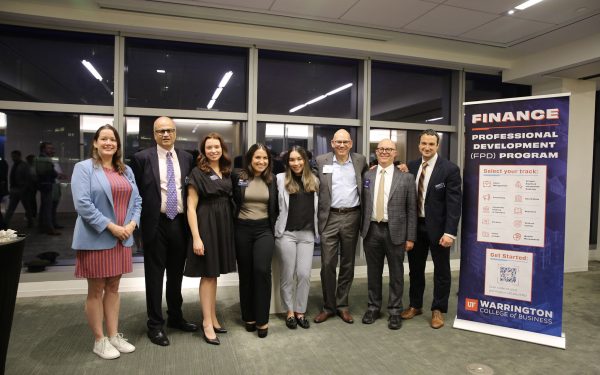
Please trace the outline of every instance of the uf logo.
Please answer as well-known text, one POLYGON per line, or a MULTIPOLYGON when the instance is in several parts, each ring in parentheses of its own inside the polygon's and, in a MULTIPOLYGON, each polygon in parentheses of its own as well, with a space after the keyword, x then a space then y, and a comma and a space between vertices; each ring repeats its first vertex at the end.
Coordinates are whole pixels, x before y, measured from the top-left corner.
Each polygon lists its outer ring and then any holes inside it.
POLYGON ((468 311, 478 311, 478 300, 476 299, 466 298, 465 301, 465 309, 468 311))

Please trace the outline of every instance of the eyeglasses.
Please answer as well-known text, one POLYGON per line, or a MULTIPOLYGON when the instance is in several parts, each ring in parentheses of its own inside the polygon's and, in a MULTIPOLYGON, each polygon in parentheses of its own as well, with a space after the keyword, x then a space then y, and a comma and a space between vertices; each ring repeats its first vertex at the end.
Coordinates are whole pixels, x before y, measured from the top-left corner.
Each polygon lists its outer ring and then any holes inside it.
POLYGON ((164 129, 154 130, 155 134, 160 135, 165 134, 165 133, 169 135, 175 133, 176 129, 170 128, 168 129, 164 129))
POLYGON ((333 140, 333 144, 334 143, 339 146, 342 145, 348 145, 353 141, 349 140, 333 140))
POLYGON ((376 148, 376 151, 380 153, 387 153, 385 154, 392 153, 390 152, 397 150, 394 148, 376 148))

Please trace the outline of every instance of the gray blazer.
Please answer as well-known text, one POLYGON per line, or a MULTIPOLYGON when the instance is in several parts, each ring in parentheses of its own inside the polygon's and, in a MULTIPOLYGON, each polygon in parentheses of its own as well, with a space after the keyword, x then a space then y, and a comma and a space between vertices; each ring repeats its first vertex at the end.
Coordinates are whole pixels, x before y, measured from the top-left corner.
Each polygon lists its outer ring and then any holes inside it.
MULTIPOLYGON (((400 245, 407 241, 416 241, 417 229, 417 202, 415 182, 414 176, 408 173, 402 173, 395 167, 387 205, 388 219, 388 227, 391 237, 393 245, 400 245)), ((377 168, 365 172, 363 177, 362 194, 362 202, 363 211, 361 233, 362 237, 366 238, 369 228, 373 211, 375 186, 377 168)))
MULTIPOLYGON (((277 182, 279 213, 274 230, 274 236, 277 238, 282 237, 287 224, 289 209, 289 194, 285 187, 285 172, 276 175, 277 182)), ((318 195, 316 191, 314 194, 314 209, 315 213, 314 218, 314 230, 315 238, 318 238, 318 219, 317 215, 318 209, 318 195)))
MULTIPOLYGON (((332 192, 332 173, 323 174, 323 165, 331 165, 333 162, 333 152, 326 153, 328 154, 319 155, 316 159, 318 171, 317 175, 320 181, 319 191, 318 218, 319 233, 322 234, 327 222, 330 212, 332 192)), ((351 153, 350 156, 354 167, 358 192, 360 202, 361 196, 360 191, 362 184, 362 175, 367 169, 367 164, 366 159, 363 155, 355 153, 351 153)))

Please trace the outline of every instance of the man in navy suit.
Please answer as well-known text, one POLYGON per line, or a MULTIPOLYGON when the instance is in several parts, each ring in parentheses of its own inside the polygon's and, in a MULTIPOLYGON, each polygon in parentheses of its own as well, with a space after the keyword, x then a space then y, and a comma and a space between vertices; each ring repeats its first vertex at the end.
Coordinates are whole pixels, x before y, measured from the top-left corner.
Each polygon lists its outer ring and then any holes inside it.
POLYGON ((131 164, 142 200, 141 226, 144 254, 148 336, 153 344, 164 346, 170 345, 163 328, 165 321, 162 314, 162 298, 163 280, 165 269, 167 274, 166 289, 167 312, 168 316, 167 326, 189 332, 197 331, 197 325, 188 322, 183 318, 181 289, 186 252, 188 234, 187 221, 184 213, 186 205, 186 191, 185 180, 193 167, 193 158, 189 153, 175 148, 176 130, 175 124, 169 117, 160 117, 154 121, 153 133, 157 145, 136 153, 132 158, 131 164), (176 194, 176 205, 174 200, 176 194))
POLYGON ((429 129, 422 132, 419 139, 419 150, 422 157, 408 163, 408 171, 416 177, 418 218, 417 233, 417 240, 412 250, 408 251, 410 286, 409 294, 410 298, 410 306, 400 314, 403 319, 410 319, 417 315, 422 314, 423 296, 425 285, 425 268, 427 257, 430 250, 434 266, 434 294, 431 308, 432 314, 431 327, 435 329, 441 328, 444 324, 444 313, 447 313, 451 282, 450 261, 450 249, 456 238, 458 225, 461 213, 461 180, 460 171, 457 165, 441 157, 437 153, 439 145, 439 135, 434 131, 429 129))

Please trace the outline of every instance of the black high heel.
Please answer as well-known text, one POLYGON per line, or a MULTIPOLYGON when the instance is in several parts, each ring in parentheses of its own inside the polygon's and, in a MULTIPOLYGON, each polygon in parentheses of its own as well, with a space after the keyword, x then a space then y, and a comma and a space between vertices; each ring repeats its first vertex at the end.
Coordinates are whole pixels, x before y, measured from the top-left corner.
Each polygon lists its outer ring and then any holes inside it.
POLYGON ((268 327, 264 328, 260 328, 256 327, 257 329, 257 333, 259 338, 263 338, 267 337, 268 333, 268 327))
POLYGON ((226 328, 222 327, 213 327, 213 328, 215 332, 215 333, 222 334, 226 333, 229 331, 226 328))
POLYGON ((220 345, 220 341, 218 337, 219 336, 214 336, 216 337, 212 339, 208 338, 205 332, 205 328, 203 326, 203 334, 205 342, 212 345, 220 345))
POLYGON ((245 322, 245 328, 247 332, 252 332, 256 331, 257 327, 255 322, 251 323, 245 322))

